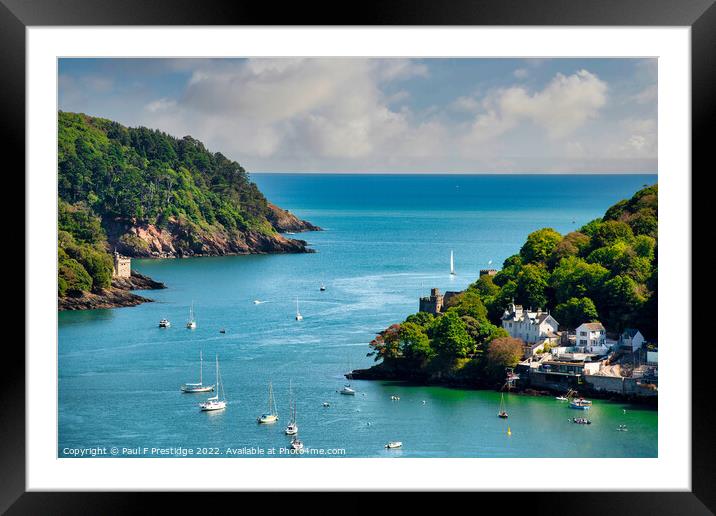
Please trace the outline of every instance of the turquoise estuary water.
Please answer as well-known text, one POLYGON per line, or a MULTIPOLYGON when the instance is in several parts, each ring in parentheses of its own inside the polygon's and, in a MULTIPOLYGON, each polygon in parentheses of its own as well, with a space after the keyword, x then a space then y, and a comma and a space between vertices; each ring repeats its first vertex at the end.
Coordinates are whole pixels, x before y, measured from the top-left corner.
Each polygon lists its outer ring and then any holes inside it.
POLYGON ((167 284, 168 289, 143 293, 156 301, 131 308, 59 313, 59 457, 72 457, 78 448, 116 448, 119 456, 159 456, 151 448, 190 448, 194 455, 243 456, 286 448, 291 439, 282 432, 289 419, 289 381, 297 399, 299 434, 306 448, 349 457, 655 457, 657 453, 657 411, 633 405, 595 400, 589 426, 568 423, 568 417, 584 415, 549 397, 508 396, 509 420, 496 418, 500 394, 493 392, 410 386, 387 382, 353 381, 356 397, 339 395, 346 369, 371 366, 368 343, 378 331, 416 311, 419 297, 433 287, 448 290, 464 289, 488 265, 499 267, 503 259, 517 251, 529 232, 547 225, 566 233, 599 216, 615 202, 656 181, 656 176, 461 176, 257 175, 252 177, 271 201, 326 229, 301 235, 318 252, 304 255, 275 255, 132 261, 135 269, 167 284), (221 413, 203 413, 197 407, 207 394, 181 394, 180 384, 198 381, 199 351, 204 355, 204 382, 214 383, 214 358, 218 353, 228 405, 221 413), (267 409, 269 381, 273 384, 280 420, 276 425, 257 425, 256 418, 267 409), (193 301, 198 325, 194 331, 184 328, 193 301), (457 276, 449 277, 449 251, 454 251, 457 276), (387 441, 403 441, 402 449, 385 450, 387 441), (173 323, 169 330, 156 327, 164 316, 173 323), (304 320, 294 321, 296 297, 304 320), (629 432, 617 432, 619 424, 627 424, 629 432))

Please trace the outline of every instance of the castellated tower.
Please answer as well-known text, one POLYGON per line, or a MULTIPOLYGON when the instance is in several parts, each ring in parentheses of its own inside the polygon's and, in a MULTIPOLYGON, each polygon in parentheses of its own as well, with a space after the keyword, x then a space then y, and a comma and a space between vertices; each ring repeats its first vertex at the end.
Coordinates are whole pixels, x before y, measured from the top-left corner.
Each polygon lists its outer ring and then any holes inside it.
POLYGON ((115 250, 114 254, 113 267, 113 277, 125 278, 129 278, 131 275, 131 258, 122 256, 115 250))
POLYGON ((421 297, 419 303, 419 311, 426 312, 434 314, 438 314, 441 310, 443 305, 443 296, 437 288, 432 288, 430 297, 421 297))

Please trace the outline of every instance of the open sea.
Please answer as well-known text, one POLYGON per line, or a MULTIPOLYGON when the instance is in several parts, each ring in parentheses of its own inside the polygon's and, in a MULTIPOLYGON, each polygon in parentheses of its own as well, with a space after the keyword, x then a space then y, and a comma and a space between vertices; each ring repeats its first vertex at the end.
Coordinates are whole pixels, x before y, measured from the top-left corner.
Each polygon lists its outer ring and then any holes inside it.
POLYGON ((168 285, 166 290, 137 292, 156 301, 135 307, 59 313, 59 378, 58 457, 73 457, 72 448, 115 447, 119 457, 158 457, 152 448, 191 448, 196 456, 272 456, 282 456, 290 441, 283 431, 289 419, 289 381, 296 398, 299 434, 308 452, 302 458, 335 456, 347 457, 657 457, 657 411, 635 405, 595 400, 588 426, 569 423, 567 418, 585 415, 549 397, 507 396, 508 421, 497 418, 499 392, 411 386, 388 382, 353 381, 356 397, 339 395, 346 370, 371 366, 368 343, 377 332, 417 311, 419 297, 434 287, 460 291, 476 279, 481 268, 500 268, 503 259, 517 252, 530 232, 546 226, 566 233, 603 214, 608 207, 656 180, 656 175, 382 175, 252 174, 252 178, 270 201, 325 229, 295 236, 307 240, 316 254, 266 255, 132 261, 134 269, 168 285), (204 353, 204 383, 215 383, 215 355, 219 358, 228 406, 220 413, 202 413, 197 406, 208 394, 181 394, 180 385, 199 381, 199 351, 204 353), (267 407, 269 381, 273 385, 280 421, 273 425, 258 425, 256 419, 267 407), (193 301, 197 324, 195 331, 184 328, 193 301), (450 250, 455 256, 456 277, 449 276, 450 250), (402 449, 385 450, 388 441, 403 441, 402 449), (171 329, 157 328, 162 317, 171 320, 171 329), (296 299, 304 319, 295 322, 296 299), (617 432, 619 424, 626 424, 629 432, 617 432))

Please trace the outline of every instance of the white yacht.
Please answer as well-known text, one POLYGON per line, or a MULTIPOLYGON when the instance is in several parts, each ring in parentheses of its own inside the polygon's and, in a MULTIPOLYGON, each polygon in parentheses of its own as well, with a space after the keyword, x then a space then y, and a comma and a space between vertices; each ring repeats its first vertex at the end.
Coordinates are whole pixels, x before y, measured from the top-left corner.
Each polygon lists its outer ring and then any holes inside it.
MULTIPOLYGON (((356 392, 351 386, 350 382, 347 382, 339 392, 343 395, 348 395, 355 396, 356 392)), ((350 364, 350 359, 348 365, 348 372, 344 375, 348 380, 352 379, 352 372, 350 364)))
POLYGON ((171 325, 170 321, 167 319, 161 319, 159 322, 159 327, 162 328, 169 328, 171 325))
POLYGON ((225 409, 227 404, 224 393, 223 384, 220 377, 218 355, 216 356, 216 368, 217 394, 214 396, 209 398, 204 402, 200 404, 200 411, 216 411, 225 409))
POLYGON ((269 392, 268 411, 256 419, 259 424, 272 424, 276 422, 279 418, 277 412, 274 398, 273 394, 273 390, 271 382, 269 382, 269 392))
POLYGON ((453 277, 455 275, 454 258, 453 252, 451 249, 450 258, 450 273, 453 277))
POLYGON ((402 442, 400 441, 391 441, 385 445, 385 448, 390 449, 401 448, 402 446, 402 442))
POLYGON ((304 447, 304 445, 302 441, 297 438, 299 437, 294 437, 294 438, 291 443, 291 448, 296 451, 302 451, 304 447))
POLYGON ((298 432, 298 427, 296 419, 296 405, 293 395, 291 386, 290 384, 289 391, 289 410, 291 415, 291 419, 285 430, 285 435, 296 435, 298 432))
POLYGON ((186 324, 186 328, 189 329, 195 329, 196 327, 196 323, 194 313, 193 301, 189 312, 189 318, 187 323, 186 324))
POLYGON ((192 393, 209 392, 214 390, 214 385, 203 385, 203 358, 201 350, 200 352, 200 381, 197 383, 186 383, 181 386, 181 391, 185 393, 192 393))
POLYGON ((296 299, 296 312, 295 319, 296 321, 300 321, 303 320, 303 316, 301 314, 299 310, 298 301, 298 299, 296 299))

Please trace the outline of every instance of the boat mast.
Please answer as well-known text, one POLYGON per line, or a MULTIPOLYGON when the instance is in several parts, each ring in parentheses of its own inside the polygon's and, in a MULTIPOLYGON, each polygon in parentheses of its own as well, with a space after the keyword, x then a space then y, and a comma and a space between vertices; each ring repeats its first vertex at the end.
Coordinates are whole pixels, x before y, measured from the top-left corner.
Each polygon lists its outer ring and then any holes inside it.
POLYGON ((454 257, 453 252, 451 249, 450 262, 450 274, 453 275, 455 274, 454 267, 454 257))
POLYGON ((200 384, 203 385, 203 354, 201 349, 200 352, 200 384))

